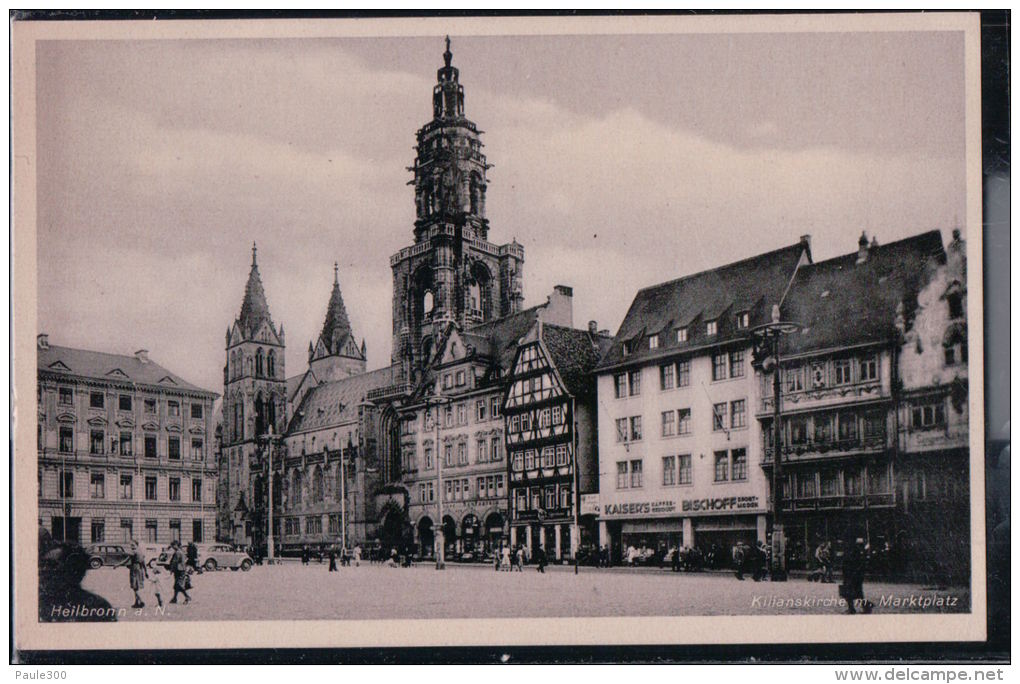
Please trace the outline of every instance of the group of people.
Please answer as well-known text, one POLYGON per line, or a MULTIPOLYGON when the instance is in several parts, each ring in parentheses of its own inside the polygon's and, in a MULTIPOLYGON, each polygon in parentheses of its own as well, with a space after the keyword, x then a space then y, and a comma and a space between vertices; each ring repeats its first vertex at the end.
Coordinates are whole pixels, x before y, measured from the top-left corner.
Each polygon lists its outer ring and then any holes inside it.
MULTIPOLYGON (((135 600, 132 608, 141 608, 145 606, 140 593, 145 585, 145 581, 149 580, 159 607, 163 605, 163 570, 159 564, 154 564, 150 569, 136 539, 130 542, 130 555, 126 563, 129 570, 129 584, 134 594, 135 600)), ((188 591, 191 587, 191 575, 198 570, 197 559, 197 547, 190 542, 186 550, 182 549, 180 542, 174 539, 170 545, 169 571, 173 577, 173 595, 169 603, 178 603, 178 597, 183 595, 185 604, 192 602, 188 591)))
MULTIPOLYGON (((329 565, 328 572, 338 572, 337 559, 339 555, 341 567, 349 567, 352 563, 359 568, 362 557, 362 550, 360 545, 356 545, 353 549, 349 550, 345 548, 341 549, 337 549, 337 547, 331 546, 328 553, 329 565)), ((303 555, 303 563, 307 563, 303 555)))
MULTIPOLYGON (((525 546, 520 544, 513 548, 509 545, 502 545, 494 555, 494 571, 507 571, 511 572, 515 570, 523 573, 523 566, 531 561, 530 555, 525 546)), ((536 568, 539 573, 544 573, 548 563, 547 555, 543 546, 539 546, 535 554, 534 560, 536 564, 536 568)))

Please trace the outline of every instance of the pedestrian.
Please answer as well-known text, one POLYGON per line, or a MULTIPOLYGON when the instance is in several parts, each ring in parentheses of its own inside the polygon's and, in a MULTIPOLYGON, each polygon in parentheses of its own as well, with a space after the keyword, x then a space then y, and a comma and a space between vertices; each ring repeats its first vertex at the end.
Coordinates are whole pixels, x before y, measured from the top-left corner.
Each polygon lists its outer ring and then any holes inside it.
POLYGON ((356 567, 360 567, 360 562, 362 555, 362 550, 359 544, 354 547, 353 553, 353 557, 356 567))
POLYGON ((179 541, 173 540, 171 544, 172 553, 170 563, 170 568, 174 578, 174 594, 169 603, 177 603, 178 595, 183 594, 184 598, 184 603, 187 604, 191 602, 191 598, 187 592, 189 580, 186 558, 179 541))
POLYGON ((329 554, 329 563, 328 572, 337 572, 336 557, 336 552, 334 547, 330 547, 329 554))
POLYGON ((546 553, 544 547, 540 545, 536 555, 537 567, 537 571, 544 574, 547 563, 547 558, 546 553))
POLYGON ((866 567, 866 549, 863 537, 858 537, 845 554, 843 562, 843 581, 839 588, 839 594, 847 603, 846 614, 856 614, 855 603, 861 601, 862 612, 871 613, 871 604, 864 599, 863 588, 863 580, 866 567))
POLYGON ((144 586, 144 582, 146 574, 145 561, 144 555, 140 549, 137 541, 132 539, 130 543, 130 555, 127 562, 129 571, 129 583, 131 588, 134 593, 135 601, 132 608, 141 608, 145 605, 140 596, 139 592, 144 586))
POLYGON ((164 577, 164 572, 159 564, 154 564, 151 570, 146 569, 146 576, 149 580, 151 586, 157 601, 158 606, 163 607, 163 602, 162 596, 163 592, 163 586, 162 581, 164 577))
POLYGON ((309 561, 310 555, 307 545, 304 545, 302 548, 301 561, 303 565, 308 565, 309 561))
POLYGON ((768 551, 764 542, 758 541, 754 549, 752 573, 752 579, 756 582, 762 581, 766 573, 767 565, 768 551))
POLYGON ((506 571, 511 572, 513 568, 513 551, 509 545, 503 545, 500 551, 500 558, 499 563, 501 569, 505 568, 506 571))
POLYGON ((504 548, 501 544, 500 547, 493 555, 494 561, 494 568, 496 572, 500 571, 502 566, 503 548, 504 548))
POLYGON ((833 583, 831 542, 824 541, 819 544, 815 554, 816 559, 819 565, 820 579, 822 583, 833 583))
POLYGON ((743 576, 746 554, 743 544, 739 543, 733 547, 733 562, 735 569, 735 575, 738 580, 744 580, 744 574, 743 576))
POLYGON ((188 567, 192 568, 195 572, 199 572, 198 561, 198 549, 193 540, 187 544, 186 551, 186 563, 188 567))

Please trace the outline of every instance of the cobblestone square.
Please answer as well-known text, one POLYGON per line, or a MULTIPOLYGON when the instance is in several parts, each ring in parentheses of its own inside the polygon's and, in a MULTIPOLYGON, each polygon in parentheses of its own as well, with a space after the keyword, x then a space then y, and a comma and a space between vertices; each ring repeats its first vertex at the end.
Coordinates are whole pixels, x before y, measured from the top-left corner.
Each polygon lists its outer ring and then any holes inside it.
MULTIPOLYGON (((329 573, 325 563, 306 566, 290 563, 254 567, 250 572, 209 572, 193 577, 192 603, 170 605, 160 614, 149 582, 142 592, 147 607, 137 612, 130 608, 133 601, 125 568, 90 570, 82 586, 104 597, 116 608, 126 608, 120 620, 272 620, 484 618, 822 614, 838 614, 837 584, 818 584, 795 578, 783 583, 739 581, 730 573, 673 573, 666 570, 617 568, 609 569, 582 568, 576 577, 571 567, 550 567, 544 575, 527 566, 523 573, 495 572, 490 565, 449 566, 441 572, 425 564, 406 569, 364 564, 329 573)), ((875 613, 960 613, 969 611, 970 595, 966 588, 931 589, 917 585, 866 582, 865 595, 876 604, 875 613)), ((172 593, 172 580, 166 579, 163 586, 172 593)))

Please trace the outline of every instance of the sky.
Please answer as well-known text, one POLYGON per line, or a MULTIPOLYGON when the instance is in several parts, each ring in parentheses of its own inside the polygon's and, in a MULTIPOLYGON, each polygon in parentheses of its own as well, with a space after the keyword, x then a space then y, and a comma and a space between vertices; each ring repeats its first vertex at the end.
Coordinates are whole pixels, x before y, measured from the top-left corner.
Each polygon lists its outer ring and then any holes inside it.
MULTIPOLYGON (((416 130, 431 118, 431 93, 444 49, 442 37, 348 38, 53 41, 39 43, 36 52, 39 330, 54 344, 129 354, 146 347, 153 359, 193 383, 221 393, 226 329, 239 314, 254 240, 271 315, 286 330, 288 377, 307 369, 307 344, 320 332, 332 284, 334 260, 356 339, 366 339, 369 369, 389 364, 392 329, 390 255, 413 242, 413 188, 408 186, 416 130)), ((900 32, 452 37, 453 60, 465 90, 465 114, 480 127, 490 164, 487 209, 492 243, 519 242, 525 247, 524 305, 541 304, 557 283, 573 287, 575 326, 594 321, 615 333, 638 289, 794 243, 810 233, 815 261, 854 251, 862 231, 884 243, 929 230, 942 229, 944 242, 965 214, 964 40, 959 32, 900 32)))

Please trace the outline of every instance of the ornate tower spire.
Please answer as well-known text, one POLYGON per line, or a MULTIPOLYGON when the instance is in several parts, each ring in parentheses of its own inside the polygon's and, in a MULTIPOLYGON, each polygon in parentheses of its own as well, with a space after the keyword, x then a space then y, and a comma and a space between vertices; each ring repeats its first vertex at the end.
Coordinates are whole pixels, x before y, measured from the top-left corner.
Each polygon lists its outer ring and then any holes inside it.
POLYGON ((334 280, 322 330, 316 343, 309 346, 309 366, 321 381, 337 379, 364 372, 366 362, 364 348, 360 348, 355 341, 350 322, 344 303, 338 279, 338 263, 334 262, 334 280))
POLYGON ((269 321, 272 325, 272 320, 269 310, 257 263, 257 246, 253 241, 252 250, 252 262, 238 321, 244 331, 252 335, 263 321, 269 321))

